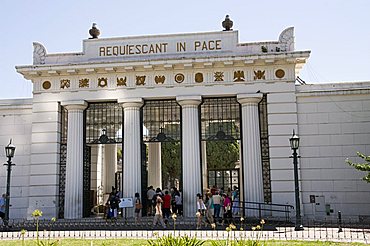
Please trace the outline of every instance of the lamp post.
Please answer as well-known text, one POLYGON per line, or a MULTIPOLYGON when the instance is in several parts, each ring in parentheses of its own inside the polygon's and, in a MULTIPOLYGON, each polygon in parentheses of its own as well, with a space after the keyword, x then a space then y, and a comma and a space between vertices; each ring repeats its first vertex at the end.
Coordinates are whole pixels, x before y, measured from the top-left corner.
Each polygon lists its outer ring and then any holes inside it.
POLYGON ((296 231, 303 230, 301 215, 300 208, 300 197, 299 192, 298 173, 298 161, 299 155, 298 157, 297 151, 299 147, 299 138, 295 133, 293 129, 293 134, 291 138, 289 139, 291 148, 293 151, 291 158, 293 158, 294 172, 295 195, 296 211, 296 216, 295 229, 296 231))
POLYGON ((13 165, 15 165, 11 160, 14 156, 15 151, 16 147, 12 144, 12 140, 10 140, 10 142, 5 148, 6 157, 8 158, 7 163, 3 164, 6 166, 7 166, 7 176, 6 191, 5 210, 5 214, 4 223, 7 227, 8 226, 9 218, 10 197, 10 184, 11 170, 13 165))

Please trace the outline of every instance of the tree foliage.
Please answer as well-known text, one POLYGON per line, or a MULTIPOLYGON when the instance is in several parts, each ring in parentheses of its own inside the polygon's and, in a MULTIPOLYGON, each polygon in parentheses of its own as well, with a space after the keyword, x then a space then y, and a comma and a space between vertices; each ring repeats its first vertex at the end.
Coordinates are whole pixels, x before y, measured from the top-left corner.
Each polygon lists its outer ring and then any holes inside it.
POLYGON ((179 181, 181 175, 181 171, 180 154, 181 148, 180 142, 176 141, 172 141, 174 142, 162 142, 161 145, 162 168, 162 187, 167 187, 168 183, 171 187, 175 186, 175 180, 178 179, 179 181))
POLYGON ((239 152, 239 146, 238 141, 234 139, 235 135, 238 131, 238 127, 236 126, 235 122, 229 121, 227 122, 211 122, 206 128, 206 132, 209 137, 206 144, 207 164, 207 169, 233 169, 240 157, 239 152))
POLYGON ((207 155, 207 165, 208 169, 231 169, 235 168, 236 163, 239 159, 239 143, 235 140, 230 140, 226 141, 207 141, 206 149, 207 155))
POLYGON ((353 163, 351 160, 347 159, 346 161, 349 165, 354 167, 356 169, 362 171, 367 172, 367 175, 363 177, 363 181, 364 180, 369 183, 370 183, 370 156, 367 156, 359 152, 357 152, 357 154, 360 158, 364 159, 365 163, 353 163))

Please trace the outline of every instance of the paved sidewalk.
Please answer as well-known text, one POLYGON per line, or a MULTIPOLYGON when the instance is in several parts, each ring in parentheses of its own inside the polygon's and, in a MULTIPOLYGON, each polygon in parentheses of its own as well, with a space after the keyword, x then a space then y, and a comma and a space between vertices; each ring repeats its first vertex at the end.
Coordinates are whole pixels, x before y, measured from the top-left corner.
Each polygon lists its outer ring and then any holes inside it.
MULTIPOLYGON (((216 230, 213 230, 210 225, 203 226, 201 230, 196 230, 196 218, 177 218, 175 225, 171 218, 165 230, 159 225, 153 227, 153 217, 143 217, 140 224, 134 224, 133 219, 105 220, 101 218, 87 218, 76 220, 58 220, 54 223, 49 220, 39 220, 39 234, 40 238, 84 238, 88 239, 121 238, 127 238, 150 239, 170 234, 178 236, 187 235, 191 237, 196 237, 200 239, 226 239, 229 237, 240 239, 244 238, 249 239, 254 239, 258 236, 262 240, 310 240, 352 242, 370 243, 370 226, 354 224, 347 224, 343 227, 342 232, 338 233, 338 227, 333 224, 307 224, 303 231, 294 231, 294 224, 275 221, 266 221, 262 231, 253 231, 252 227, 257 225, 260 221, 248 219, 242 222, 238 217, 232 222, 236 225, 236 229, 228 233, 225 229, 226 225, 217 224, 216 230)), ((5 228, 0 225, 0 239, 20 239, 23 235, 25 239, 36 238, 36 224, 35 220, 12 220, 10 224, 12 228, 5 228), (22 229, 26 230, 22 236, 21 232, 22 229)))
MULTIPOLYGON (((276 230, 270 231, 233 231, 229 232, 225 231, 209 230, 173 230, 169 229, 165 230, 119 230, 115 231, 107 230, 59 231, 40 231, 39 234, 40 239, 46 239, 51 238, 55 239, 62 238, 99 239, 131 238, 142 239, 154 239, 162 236, 171 234, 175 236, 182 236, 186 235, 190 237, 195 237, 199 239, 206 239, 223 240, 228 238, 243 239, 256 239, 257 235, 262 240, 307 240, 314 241, 318 240, 323 241, 348 242, 353 242, 370 243, 370 230, 368 229, 343 228, 343 232, 338 233, 338 228, 307 228, 303 231, 294 231, 294 227, 277 227, 276 230)), ((12 232, 0 232, 0 240, 14 240, 21 239, 23 234, 19 231, 12 232)), ((36 231, 26 231, 23 235, 24 239, 36 239, 36 231)))

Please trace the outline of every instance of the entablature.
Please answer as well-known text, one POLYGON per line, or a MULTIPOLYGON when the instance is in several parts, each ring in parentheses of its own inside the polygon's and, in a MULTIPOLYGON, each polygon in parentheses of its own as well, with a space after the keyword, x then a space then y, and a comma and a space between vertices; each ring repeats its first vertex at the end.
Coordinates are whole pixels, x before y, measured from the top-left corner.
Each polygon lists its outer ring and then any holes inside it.
POLYGON ((278 41, 265 42, 243 43, 238 43, 238 31, 232 31, 163 35, 116 38, 96 38, 83 40, 83 51, 76 53, 48 54, 44 46, 39 43, 34 43, 33 65, 16 67, 17 71, 34 83, 33 93, 56 93, 84 91, 111 90, 146 88, 205 86, 244 84, 284 82, 294 82, 299 71, 310 55, 310 51, 295 51, 294 44, 294 29, 291 27, 284 30, 280 35, 278 41))
POLYGON ((282 65, 291 64, 304 64, 309 57, 311 51, 300 51, 296 52, 286 53, 247 56, 195 58, 191 59, 163 59, 144 61, 118 62, 94 63, 87 63, 60 65, 17 66, 16 69, 20 73, 27 79, 33 79, 39 77, 45 77, 65 75, 85 75, 98 73, 99 74, 120 73, 138 71, 142 72, 155 71, 178 70, 182 70, 198 68, 220 68, 237 67, 282 65))

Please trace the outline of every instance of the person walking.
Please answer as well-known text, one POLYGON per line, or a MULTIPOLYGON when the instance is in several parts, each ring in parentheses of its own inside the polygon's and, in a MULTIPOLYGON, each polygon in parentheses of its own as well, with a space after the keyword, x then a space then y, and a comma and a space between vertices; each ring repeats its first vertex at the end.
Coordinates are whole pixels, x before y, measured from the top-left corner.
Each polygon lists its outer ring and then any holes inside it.
POLYGON ((140 194, 139 193, 135 193, 135 224, 136 224, 140 223, 140 221, 142 205, 140 197, 140 194))
POLYGON ((176 209, 176 213, 180 216, 182 216, 183 212, 183 207, 181 193, 180 191, 176 191, 175 196, 176 209))
POLYGON ((163 204, 162 208, 163 212, 163 216, 166 224, 168 223, 168 220, 170 216, 171 212, 171 195, 170 195, 168 190, 166 190, 163 199, 163 204))
POLYGON ((223 209, 224 213, 222 225, 225 221, 228 224, 232 223, 231 222, 232 215, 231 210, 231 201, 228 195, 224 193, 223 196, 223 209))
POLYGON ((162 199, 159 197, 158 196, 155 208, 155 213, 153 221, 153 227, 155 227, 158 223, 159 222, 165 230, 166 226, 163 220, 163 215, 161 205, 162 207, 162 199))
POLYGON ((112 217, 110 218, 114 219, 117 219, 118 215, 119 201, 120 201, 119 198, 116 193, 115 189, 113 190, 112 191, 110 195, 109 202, 109 203, 112 214, 111 213, 112 217))
POLYGON ((206 206, 207 210, 206 208, 206 218, 209 224, 212 225, 214 222, 213 214, 214 208, 213 200, 212 198, 212 194, 210 191, 207 195, 206 206))
POLYGON ((0 197, 0 216, 4 224, 5 225, 6 225, 5 216, 5 210, 6 198, 6 194, 2 194, 2 197, 0 197))
POLYGON ((154 186, 150 186, 148 187, 147 196, 147 207, 148 211, 147 215, 150 216, 154 215, 155 211, 154 210, 155 204, 156 206, 156 202, 157 201, 153 200, 153 198, 156 193, 153 187, 154 186))
POLYGON ((201 229, 201 227, 204 214, 205 216, 206 211, 206 207, 202 198, 202 196, 199 192, 197 195, 197 211, 196 215, 197 219, 197 225, 196 229, 201 229))
POLYGON ((239 197, 239 191, 237 186, 235 186, 233 187, 232 198, 232 214, 234 215, 238 215, 240 210, 239 197))
POLYGON ((214 217, 216 220, 220 218, 221 204, 221 195, 220 197, 218 190, 217 192, 216 190, 215 195, 212 196, 213 203, 214 207, 214 217))

